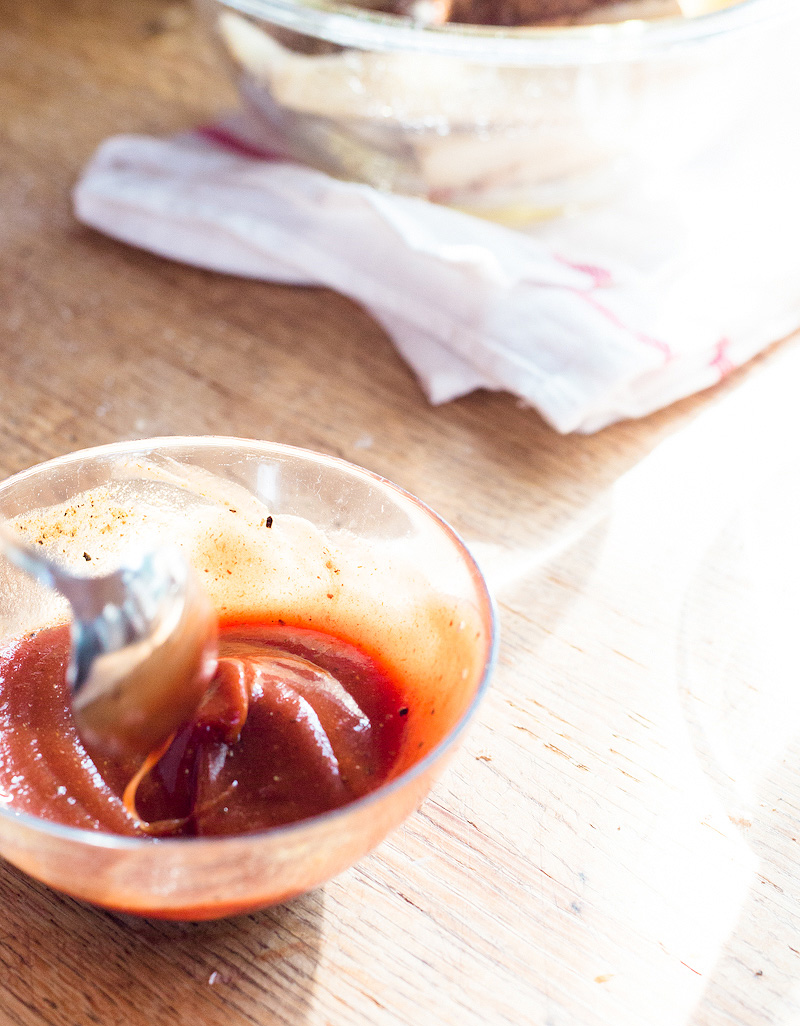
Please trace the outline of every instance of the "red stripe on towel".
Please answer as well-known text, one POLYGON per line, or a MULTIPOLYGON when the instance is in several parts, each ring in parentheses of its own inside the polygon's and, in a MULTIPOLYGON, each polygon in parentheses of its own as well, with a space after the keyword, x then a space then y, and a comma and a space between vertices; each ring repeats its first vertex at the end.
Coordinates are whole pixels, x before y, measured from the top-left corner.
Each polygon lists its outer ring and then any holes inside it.
POLYGON ((597 265, 591 264, 578 263, 571 261, 556 253, 553 253, 554 258, 563 265, 573 270, 589 275, 592 279, 593 286, 598 287, 607 287, 612 283, 613 279, 612 273, 607 269, 597 265))
POLYGON ((720 380, 724 378, 735 369, 735 365, 728 355, 728 350, 730 346, 730 339, 724 336, 716 345, 710 362, 710 366, 715 367, 720 375, 720 380))
POLYGON ((217 125, 203 125, 196 128, 196 133, 209 141, 219 145, 239 155, 253 159, 273 161, 283 159, 277 154, 271 151, 262 149, 244 141, 227 130, 217 125))
POLYGON ((662 340, 632 328, 626 324, 612 311, 599 302, 591 295, 578 289, 570 289, 574 294, 582 298, 615 326, 630 333, 634 338, 648 346, 657 350, 662 353, 666 362, 670 360, 673 356, 670 346, 662 340))

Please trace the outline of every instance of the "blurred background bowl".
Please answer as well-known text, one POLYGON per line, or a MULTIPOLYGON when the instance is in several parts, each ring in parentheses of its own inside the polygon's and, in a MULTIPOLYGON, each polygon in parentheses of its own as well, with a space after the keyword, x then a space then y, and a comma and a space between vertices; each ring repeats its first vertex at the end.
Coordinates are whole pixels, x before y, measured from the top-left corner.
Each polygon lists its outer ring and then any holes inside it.
POLYGON ((296 0, 195 0, 224 55, 246 108, 257 116, 259 141, 266 149, 342 178, 455 206, 483 216, 514 224, 563 213, 616 196, 636 183, 669 174, 720 138, 746 110, 776 99, 797 64, 795 56, 800 33, 800 6, 793 0, 746 0, 701 16, 566 27, 501 29, 465 25, 421 26, 406 18, 337 3, 296 0))
MULTIPOLYGON (((494 654, 493 608, 480 571, 455 533, 422 503, 384 479, 338 459, 288 446, 230 438, 203 437, 158 439, 121 443, 74 453, 24 471, 0 484, 0 516, 46 525, 52 509, 57 527, 64 502, 74 511, 82 493, 111 497, 109 506, 97 501, 75 529, 41 532, 54 557, 87 571, 83 553, 91 545, 93 566, 101 573, 129 545, 176 544, 187 553, 227 618, 274 619, 285 609, 289 624, 302 617, 374 652, 405 682, 411 710, 393 775, 377 790, 341 809, 281 828, 235 837, 139 839, 67 827, 15 812, 13 805, 0 805, 0 855, 34 877, 73 896, 116 910, 175 919, 215 918, 267 906, 319 885, 363 856, 418 805, 445 764, 488 682, 494 654), (271 530, 264 531, 265 510, 275 519, 271 530)), ((63 600, 31 581, 0 557, 0 640, 11 640, 68 618, 63 600)))

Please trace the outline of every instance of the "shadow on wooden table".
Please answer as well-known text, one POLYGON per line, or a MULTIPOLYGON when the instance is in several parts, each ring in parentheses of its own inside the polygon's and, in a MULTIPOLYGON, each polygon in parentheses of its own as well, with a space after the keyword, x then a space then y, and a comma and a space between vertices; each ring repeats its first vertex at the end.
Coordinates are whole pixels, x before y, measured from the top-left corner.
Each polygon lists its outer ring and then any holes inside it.
POLYGON ((313 994, 324 909, 324 893, 321 889, 280 906, 250 915, 204 923, 172 923, 109 913, 67 898, 30 879, 10 865, 0 864, 0 899, 4 912, 0 935, 0 969, 5 997, 0 1021, 24 1024, 127 1026, 132 1021, 210 1026, 261 1023, 301 1026, 305 1023, 313 994))

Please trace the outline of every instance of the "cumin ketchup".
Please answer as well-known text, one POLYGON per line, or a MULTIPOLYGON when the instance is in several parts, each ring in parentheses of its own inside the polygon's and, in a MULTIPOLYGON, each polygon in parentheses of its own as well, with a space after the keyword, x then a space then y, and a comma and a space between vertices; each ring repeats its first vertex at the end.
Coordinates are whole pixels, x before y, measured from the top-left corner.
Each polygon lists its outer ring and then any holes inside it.
POLYGON ((69 654, 69 627, 47 628, 0 649, 0 800, 13 809, 67 825, 128 835, 180 836, 238 834, 293 822, 343 806, 378 787, 390 774, 399 749, 409 710, 401 688, 375 661, 347 642, 313 630, 265 623, 221 627, 219 668, 195 717, 178 730, 164 752, 154 753, 144 766, 110 760, 83 743, 73 721, 65 675, 69 654))

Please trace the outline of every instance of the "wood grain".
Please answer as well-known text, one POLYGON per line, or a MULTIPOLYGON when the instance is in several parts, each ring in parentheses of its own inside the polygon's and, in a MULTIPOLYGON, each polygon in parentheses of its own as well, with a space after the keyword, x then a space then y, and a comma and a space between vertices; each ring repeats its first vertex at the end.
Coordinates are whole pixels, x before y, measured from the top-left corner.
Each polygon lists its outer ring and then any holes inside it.
POLYGON ((7 866, 0 867, 0 1024, 286 1024, 290 1026, 521 1026, 748 1026, 799 1021, 800 915, 797 880, 800 837, 800 724, 796 679, 798 456, 798 342, 790 339, 715 390, 638 423, 622 424, 591 437, 558 437, 510 396, 482 392, 433 409, 382 331, 357 306, 329 292, 242 281, 167 263, 82 229, 70 214, 70 188, 97 143, 115 132, 171 133, 205 120, 235 100, 187 6, 162 0, 0 0, 0 471, 8 473, 69 450, 112 440, 170 433, 216 433, 263 437, 332 452, 376 470, 421 496, 455 525, 481 560, 499 601, 503 642, 493 688, 455 762, 422 808, 373 855, 322 889, 259 915, 201 925, 147 922, 97 911, 49 891, 7 866))

